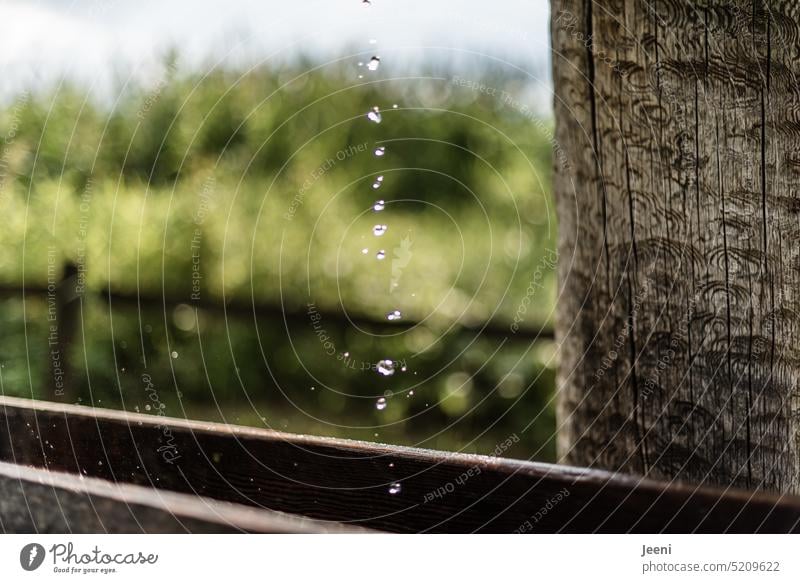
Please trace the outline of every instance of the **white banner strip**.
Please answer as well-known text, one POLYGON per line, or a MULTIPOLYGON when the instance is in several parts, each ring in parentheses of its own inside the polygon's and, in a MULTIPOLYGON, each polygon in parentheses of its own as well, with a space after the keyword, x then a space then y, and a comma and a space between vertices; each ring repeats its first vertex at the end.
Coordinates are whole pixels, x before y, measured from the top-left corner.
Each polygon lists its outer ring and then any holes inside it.
POLYGON ((122 582, 167 581, 176 578, 192 583, 206 581, 233 583, 253 581, 397 582, 408 583, 414 576, 423 581, 474 582, 592 580, 623 582, 657 580, 727 582, 798 581, 797 538, 785 535, 526 535, 145 535, 7 535, 0 537, 0 582, 90 580, 122 582))

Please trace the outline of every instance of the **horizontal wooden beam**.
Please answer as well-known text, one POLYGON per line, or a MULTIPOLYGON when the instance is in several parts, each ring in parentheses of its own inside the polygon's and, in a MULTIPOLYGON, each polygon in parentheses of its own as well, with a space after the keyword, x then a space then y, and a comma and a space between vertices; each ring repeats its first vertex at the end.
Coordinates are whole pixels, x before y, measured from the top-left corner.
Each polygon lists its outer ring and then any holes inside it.
POLYGON ((4 533, 216 533, 224 532, 289 533, 366 532, 362 530, 277 512, 271 512, 203 497, 74 475, 0 462, 0 530, 4 533))
POLYGON ((796 497, 698 487, 687 484, 668 484, 606 472, 482 456, 456 454, 335 439, 280 433, 266 430, 2 397, 0 401, 0 460, 97 478, 116 483, 125 483, 380 530, 400 532, 644 532, 795 532, 800 522, 800 500, 796 497))

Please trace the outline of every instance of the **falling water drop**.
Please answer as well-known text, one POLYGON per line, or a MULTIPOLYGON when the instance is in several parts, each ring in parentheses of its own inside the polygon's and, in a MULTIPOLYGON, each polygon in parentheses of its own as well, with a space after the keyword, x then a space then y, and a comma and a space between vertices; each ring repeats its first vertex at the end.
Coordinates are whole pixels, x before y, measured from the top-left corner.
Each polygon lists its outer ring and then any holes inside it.
POLYGON ((380 225, 375 225, 373 228, 373 233, 374 235, 379 237, 384 235, 388 228, 387 225, 382 225, 378 224, 380 225))
POLYGON ((393 360, 385 359, 378 362, 376 367, 378 373, 384 376, 392 376, 395 372, 395 364, 393 360))
POLYGON ((387 402, 386 398, 382 397, 380 397, 377 401, 375 407, 376 405, 376 409, 380 410, 384 410, 387 406, 387 402))
POLYGON ((385 206, 385 201, 383 200, 379 200, 374 203, 373 208, 374 211, 377 212, 384 210, 385 206))
POLYGON ((373 189, 377 189, 381 187, 382 186, 383 178, 384 178, 382 175, 377 177, 375 182, 372 184, 373 189))
POLYGON ((381 123, 382 119, 380 112, 379 106, 374 106, 367 114, 367 118, 371 121, 377 124, 381 123))
POLYGON ((388 490, 389 494, 394 495, 398 494, 401 492, 402 488, 401 484, 399 482, 395 482, 391 484, 390 485, 388 490))
POLYGON ((398 109, 399 105, 397 104, 393 104, 393 109, 398 109))
POLYGON ((400 311, 401 310, 395 310, 387 314, 387 320, 393 321, 401 319, 402 315, 400 311))
POLYGON ((366 255, 367 253, 368 255, 369 250, 368 248, 363 248, 361 252, 366 255))
POLYGON ((177 351, 173 351, 171 352, 171 356, 173 359, 177 359, 178 357, 179 356, 177 351))
POLYGON ((373 56, 367 64, 367 68, 371 71, 375 71, 379 68, 381 60, 379 56, 373 56))
POLYGON ((386 148, 382 146, 376 148, 374 152, 375 156, 380 157, 384 156, 386 148))
POLYGON ((379 260, 384 260, 386 255, 384 250, 379 250, 376 254, 376 258, 379 260))

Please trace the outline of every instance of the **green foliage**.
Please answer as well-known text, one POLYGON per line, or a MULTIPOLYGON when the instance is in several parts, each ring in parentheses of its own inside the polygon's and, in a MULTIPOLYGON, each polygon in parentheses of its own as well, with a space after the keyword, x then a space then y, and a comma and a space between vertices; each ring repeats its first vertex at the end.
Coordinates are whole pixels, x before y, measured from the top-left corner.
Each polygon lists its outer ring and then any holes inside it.
MULTIPOLYGON (((315 69, 303 63, 275 68, 181 72, 168 60, 161 76, 149 87, 121 85, 111 103, 93 102, 76 86, 34 95, 0 111, 0 135, 6 136, 0 210, 6 219, 0 238, 6 252, 0 256, 0 283, 7 287, 45 287, 48 283, 48 253, 79 266, 85 285, 79 338, 70 349, 73 388, 81 399, 130 409, 147 405, 141 374, 151 377, 168 414, 194 416, 360 438, 487 452, 513 432, 520 433, 517 456, 551 458, 553 368, 549 341, 530 343, 509 332, 507 342, 461 330, 488 322, 508 330, 534 277, 542 277, 522 316, 522 331, 548 326, 554 298, 553 267, 546 261, 555 239, 554 214, 549 196, 550 146, 547 127, 498 99, 440 79, 360 81, 346 68, 315 69), (371 336, 337 320, 325 320, 325 329, 337 346, 334 357, 326 354, 308 316, 308 303, 320 310, 374 320, 371 336), (347 366, 344 351, 370 364, 387 355, 409 355, 408 372, 388 379, 347 366), (202 306, 225 302, 274 307, 269 317, 226 316, 202 306), (157 303, 108 306, 100 297, 108 289, 124 295, 155 298, 157 303), (385 313, 398 308, 418 326, 403 334, 383 320, 385 313), (382 110, 383 123, 371 124, 364 115, 376 103, 382 110), (392 390, 388 408, 378 413, 373 403, 386 390, 392 390), (403 248, 408 259, 399 273, 390 260, 403 248), (376 221, 390 226, 379 240, 370 232, 376 221), (386 210, 377 215, 370 208, 376 198, 387 200, 386 210), (385 176, 380 190, 371 188, 378 174, 385 176), (377 145, 386 146, 386 157, 373 156, 377 145), (388 254, 385 262, 374 259, 381 248, 388 254), (294 315, 286 323, 280 311, 294 315)), ((23 320, 21 299, 6 299, 0 317, 9 339, 0 349, 5 392, 49 398, 46 342, 48 323, 42 297, 27 293, 23 320)), ((517 87, 520 80, 478 70, 474 76, 502 88, 517 87)))

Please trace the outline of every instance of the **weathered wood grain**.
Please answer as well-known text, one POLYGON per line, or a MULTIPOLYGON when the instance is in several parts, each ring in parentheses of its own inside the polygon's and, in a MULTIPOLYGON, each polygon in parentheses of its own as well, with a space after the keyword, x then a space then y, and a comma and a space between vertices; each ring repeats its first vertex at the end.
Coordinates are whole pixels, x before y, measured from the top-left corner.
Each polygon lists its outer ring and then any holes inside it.
POLYGON ((72 475, 0 462, 0 533, 152 533, 295 533, 366 532, 361 529, 313 520, 298 516, 260 510, 192 495, 182 494, 127 484, 119 484, 80 475, 72 475))
POLYGON ((800 4, 788 1, 672 0, 553 0, 553 20, 556 138, 570 165, 556 170, 555 188, 560 224, 560 295, 556 334, 561 347, 559 452, 567 463, 670 479, 782 492, 800 491, 800 393, 800 194, 798 190, 800 150, 800 4))
POLYGON ((402 532, 788 532, 800 529, 800 498, 708 489, 682 484, 671 485, 600 471, 472 455, 463 455, 326 438, 278 433, 272 431, 0 397, 0 460, 81 475, 225 501, 387 531, 402 532), (400 493, 392 494, 388 490, 393 482, 401 485, 400 493))

